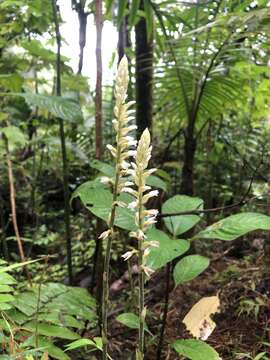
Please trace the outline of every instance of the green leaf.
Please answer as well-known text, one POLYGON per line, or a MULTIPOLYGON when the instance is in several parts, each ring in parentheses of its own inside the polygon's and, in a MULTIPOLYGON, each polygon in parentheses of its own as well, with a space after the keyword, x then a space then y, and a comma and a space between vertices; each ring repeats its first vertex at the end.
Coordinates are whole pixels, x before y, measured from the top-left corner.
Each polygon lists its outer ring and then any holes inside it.
POLYGON ((14 126, 9 126, 1 129, 1 132, 5 135, 8 140, 12 145, 17 144, 24 146, 27 142, 27 141, 24 135, 20 129, 18 127, 14 126))
POLYGON ((100 348, 95 341, 88 339, 84 338, 75 341, 65 346, 67 347, 65 351, 69 351, 72 350, 85 346, 91 346, 100 349, 100 348))
POLYGON ((14 296, 13 296, 9 294, 0 294, 0 303, 5 303, 10 302, 14 300, 14 296))
POLYGON ((259 360, 264 358, 264 356, 268 353, 264 352, 262 352, 257 355, 256 356, 253 360, 259 360))
POLYGON ((1 267, 0 269, 0 284, 3 285, 8 285, 15 284, 16 282, 16 280, 10 275, 6 273, 5 272, 1 273, 1 267))
POLYGON ((166 192, 167 190, 167 186, 165 182, 166 181, 164 181, 158 177, 153 175, 150 175, 146 180, 146 184, 152 187, 158 188, 161 189, 166 192))
MULTIPOLYGON (((42 258, 39 259, 31 260, 19 263, 16 263, 8 266, 2 267, 1 265, 0 270, 0 274, 3 273, 10 271, 14 269, 22 267, 29 264, 37 262, 43 260, 42 258)), ((0 278, 0 282, 1 284, 1 280, 0 278)))
POLYGON ((131 6, 129 14, 129 24, 131 28, 135 25, 136 18, 138 14, 138 12, 140 5, 141 0, 133 0, 131 6))
POLYGON ((36 39, 32 39, 31 41, 27 40, 20 43, 21 46, 26 50, 34 57, 37 59, 41 59, 46 62, 53 63, 54 63, 56 58, 56 54, 52 51, 45 47, 41 42, 36 39))
POLYGON ((21 90, 23 83, 23 77, 18 74, 0 74, 0 85, 4 87, 5 89, 16 92, 21 90))
POLYGON ((78 329, 82 329, 83 327, 83 322, 78 321, 74 316, 61 314, 59 311, 54 311, 56 312, 48 313, 49 312, 43 313, 39 313, 38 317, 39 321, 45 321, 49 323, 51 323, 55 325, 60 325, 68 327, 73 327, 78 329))
POLYGON ((147 241, 159 241, 159 248, 152 247, 149 255, 147 258, 147 266, 154 270, 158 269, 164 266, 169 262, 179 256, 183 254, 188 250, 190 245, 188 241, 180 239, 172 239, 163 232, 154 228, 147 232, 147 241))
POLYGON ((209 265, 209 259, 205 257, 198 255, 189 255, 180 260, 176 265, 173 272, 174 280, 176 285, 178 285, 189 281, 195 278, 205 270, 209 265))
POLYGON ((127 8, 127 0, 118 0, 118 6, 117 23, 118 27, 120 26, 121 22, 122 22, 125 15, 125 11, 127 8))
POLYGON ((0 283, 0 293, 11 292, 13 291, 13 288, 8 285, 1 285, 0 283))
POLYGON ((105 0, 106 12, 107 15, 110 11, 111 13, 113 2, 114 4, 114 0, 105 0))
MULTIPOLYGON (((202 209, 203 205, 203 200, 196 197, 192 197, 184 195, 176 195, 165 202, 162 207, 162 213, 174 213, 202 209)), ((182 215, 178 216, 165 217, 164 220, 165 224, 168 230, 175 236, 177 236, 189 230, 194 226, 200 221, 200 217, 196 215, 182 215)))
POLYGON ((106 163, 99 160, 93 160, 91 163, 91 167, 96 169, 100 171, 102 173, 110 178, 114 177, 115 171, 114 167, 106 163))
POLYGON ((59 118, 73 122, 80 121, 82 118, 82 114, 80 106, 78 102, 72 99, 56 96, 43 95, 30 93, 9 93, 5 95, 10 95, 19 96, 23 97, 27 103, 31 106, 39 107, 41 109, 49 112, 55 116, 59 118))
MULTIPOLYGON (((53 344, 53 342, 49 341, 47 338, 43 337, 38 337, 38 342, 39 346, 43 348, 44 351, 47 351, 50 356, 51 357, 55 359, 62 360, 71 360, 69 356, 62 350, 58 347, 53 344)), ((35 336, 30 336, 23 344, 24 347, 28 347, 30 346, 35 347, 36 345, 36 341, 35 336)))
POLYGON ((172 345, 176 352, 181 355, 187 357, 188 359, 195 360, 221 360, 221 359, 215 349, 214 349, 209 345, 202 341, 198 340, 190 339, 186 339, 188 340, 176 340, 172 345))
POLYGON ((227 241, 231 241, 239 237, 244 235, 249 232, 257 230, 270 230, 270 217, 266 215, 258 213, 253 213, 243 213, 232 215, 213 224, 197 234, 196 234, 195 238, 201 238, 218 239, 227 241))
MULTIPOLYGON (((48 336, 49 337, 53 337, 72 340, 78 339, 80 336, 74 332, 65 327, 58 326, 44 323, 38 323, 37 329, 37 333, 40 335, 48 336)), ((32 321, 24 325, 24 328, 34 332, 36 331, 36 322, 32 321)))
MULTIPOLYGON (((118 315, 116 319, 118 321, 124 325, 132 329, 139 329, 139 325, 140 323, 138 315, 137 315, 133 313, 125 313, 118 315)), ((149 332, 149 331, 147 326, 145 322, 145 327, 144 325, 145 330, 149 332)))
MULTIPOLYGON (((59 320, 57 325, 69 326, 79 328, 80 324, 72 317, 75 316, 85 320, 88 320, 95 323, 96 319, 96 306, 95 301, 89 294, 86 289, 67 286, 57 283, 49 283, 41 286, 40 293, 40 306, 39 304, 40 319, 54 323, 55 319, 55 313, 57 313, 59 320), (43 314, 49 314, 46 320, 43 314)), ((23 292, 16 295, 16 299, 13 303, 14 307, 27 316, 32 317, 36 313, 38 300, 38 288, 35 288, 31 291, 23 292)))
MULTIPOLYGON (((88 183, 83 184, 76 190, 72 197, 73 198, 77 196, 79 197, 88 210, 98 217, 107 222, 111 209, 113 196, 109 190, 102 188, 102 184, 100 184, 100 188, 91 182, 86 182, 88 183)), ((127 208, 123 208, 117 207, 116 212, 115 225, 123 229, 128 230, 135 230, 134 217, 134 212, 127 208)), ((130 203, 133 199, 131 195, 125 194, 121 194, 117 200, 123 201, 126 203, 130 203)))
POLYGON ((154 26, 154 22, 153 11, 150 0, 144 0, 144 6, 146 22, 147 30, 147 35, 148 41, 150 40, 153 35, 154 26))

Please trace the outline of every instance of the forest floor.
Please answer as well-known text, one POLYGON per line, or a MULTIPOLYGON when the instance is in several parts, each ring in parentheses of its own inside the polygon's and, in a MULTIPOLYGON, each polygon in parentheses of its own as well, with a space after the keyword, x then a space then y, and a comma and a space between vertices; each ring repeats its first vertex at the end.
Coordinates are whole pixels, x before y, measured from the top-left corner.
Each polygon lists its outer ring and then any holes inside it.
MULTIPOLYGON (((243 251, 241 247, 224 245, 217 245, 215 253, 207 253, 205 249, 204 254, 212 258, 211 264, 207 271, 191 282, 174 288, 172 282, 170 286, 170 296, 167 323, 164 339, 162 355, 161 359, 168 360, 180 359, 173 349, 168 345, 176 339, 191 338, 182 322, 184 317, 194 304, 203 297, 219 295, 221 305, 220 312, 213 317, 217 327, 206 341, 217 350, 223 360, 252 359, 258 354, 263 351, 270 355, 270 276, 269 267, 270 259, 269 248, 258 249, 266 239, 254 239, 248 242, 256 245, 243 251), (262 344, 268 342, 269 346, 262 344)), ((164 300, 166 284, 166 270, 155 273, 147 285, 146 302, 148 311, 147 324, 152 334, 159 334, 164 305, 164 300)), ((117 314, 127 311, 120 306, 112 311, 110 327, 111 335, 111 351, 113 360, 127 360, 132 359, 132 355, 136 341, 136 331, 125 327, 115 320, 117 314)), ((157 360, 157 349, 158 337, 146 334, 147 346, 145 360, 157 360)), ((123 304, 123 297, 127 297, 130 291, 128 282, 118 291, 113 291, 112 300, 119 300, 119 304, 123 304)))

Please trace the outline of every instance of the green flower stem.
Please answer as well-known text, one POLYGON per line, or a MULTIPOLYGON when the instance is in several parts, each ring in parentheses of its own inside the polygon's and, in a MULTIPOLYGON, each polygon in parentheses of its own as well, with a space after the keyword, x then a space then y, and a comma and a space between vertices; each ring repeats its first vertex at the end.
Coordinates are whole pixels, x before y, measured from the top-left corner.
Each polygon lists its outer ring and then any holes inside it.
MULTIPOLYGON (((142 358, 143 358, 144 350, 144 324, 145 320, 144 309, 144 281, 145 279, 143 267, 143 256, 144 252, 143 245, 143 239, 141 236, 138 240, 138 250, 139 284, 139 351, 142 358)), ((139 216, 139 229, 143 231, 142 222, 142 215, 143 207, 142 202, 143 194, 142 190, 143 186, 142 181, 142 176, 139 176, 139 184, 138 188, 139 194, 138 202, 139 216)))
MULTIPOLYGON (((108 227, 111 232, 107 240, 107 244, 105 256, 104 260, 103 277, 102 300, 102 337, 103 349, 102 360, 108 360, 108 318, 109 296, 109 279, 110 263, 112 242, 114 237, 114 224, 116 212, 116 204, 118 193, 118 188, 120 177, 120 162, 121 148, 118 144, 117 149, 116 166, 116 170, 114 186, 112 207, 110 215, 108 227)), ((118 136, 120 132, 118 129, 118 136)))

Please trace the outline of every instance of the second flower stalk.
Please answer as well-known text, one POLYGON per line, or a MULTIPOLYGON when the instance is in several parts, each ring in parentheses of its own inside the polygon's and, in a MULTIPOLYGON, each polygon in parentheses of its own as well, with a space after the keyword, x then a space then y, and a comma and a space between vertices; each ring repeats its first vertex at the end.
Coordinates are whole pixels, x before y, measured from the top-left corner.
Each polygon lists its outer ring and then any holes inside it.
POLYGON ((147 178, 157 169, 147 169, 151 154, 152 148, 150 134, 148 129, 145 129, 139 141, 136 153, 134 157, 135 161, 131 163, 131 168, 126 171, 133 177, 130 186, 121 190, 129 193, 134 197, 134 201, 129 204, 129 208, 135 209, 135 214, 134 219, 137 229, 129 234, 130 236, 136 238, 138 242, 138 250, 131 251, 123 255, 125 261, 135 253, 138 257, 139 285, 138 305, 139 309, 139 340, 138 347, 136 351, 136 357, 138 360, 143 359, 144 349, 144 334, 146 310, 144 303, 144 291, 145 275, 150 276, 154 271, 147 266, 147 256, 149 255, 151 246, 158 246, 157 242, 147 241, 146 232, 150 226, 156 222, 156 216, 158 211, 154 209, 149 210, 144 207, 150 198, 158 195, 158 190, 151 191, 151 187, 146 184, 147 178))

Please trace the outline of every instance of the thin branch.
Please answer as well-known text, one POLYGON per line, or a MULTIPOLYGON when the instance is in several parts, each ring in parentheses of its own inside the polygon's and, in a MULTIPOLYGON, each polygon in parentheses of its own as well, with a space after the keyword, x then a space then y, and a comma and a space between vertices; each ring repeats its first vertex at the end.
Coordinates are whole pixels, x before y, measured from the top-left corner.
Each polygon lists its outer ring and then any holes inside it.
MULTIPOLYGON (((235 152, 241 159, 244 165, 251 169, 250 170, 254 171, 257 169, 254 169, 253 165, 251 165, 249 161, 241 154, 237 147, 232 144, 224 137, 220 138, 223 140, 225 144, 235 152)), ((262 172, 257 171, 256 173, 260 178, 266 182, 269 182, 269 178, 268 178, 261 173, 262 172)))
MULTIPOLYGON (((15 234, 18 247, 20 256, 22 262, 25 262, 26 260, 23 244, 20 234, 17 221, 16 200, 16 193, 14 183, 13 169, 11 157, 9 149, 9 144, 8 139, 4 134, 3 136, 5 144, 6 154, 6 155, 8 170, 8 174, 10 190, 10 199, 12 215, 12 221, 15 234)), ((26 265, 24 266, 29 283, 31 286, 31 276, 26 265)))
POLYGON ((261 163, 260 163, 254 171, 251 178, 248 189, 247 190, 240 200, 236 203, 230 205, 219 207, 207 209, 196 209, 188 211, 177 212, 171 213, 161 213, 157 216, 160 218, 170 217, 184 215, 199 215, 213 213, 219 212, 231 209, 237 207, 241 207, 252 201, 259 198, 257 197, 259 196, 254 196, 248 199, 248 196, 251 190, 254 179, 259 167, 260 167, 261 163))

